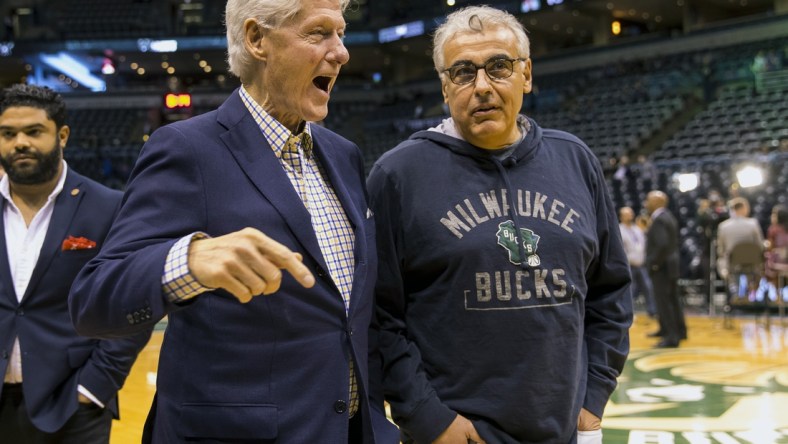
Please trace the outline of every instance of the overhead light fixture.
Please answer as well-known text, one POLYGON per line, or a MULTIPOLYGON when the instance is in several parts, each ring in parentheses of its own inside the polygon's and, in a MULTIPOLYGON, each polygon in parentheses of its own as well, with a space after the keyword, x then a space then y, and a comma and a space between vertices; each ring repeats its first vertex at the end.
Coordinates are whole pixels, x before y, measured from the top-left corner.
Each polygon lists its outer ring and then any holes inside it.
POLYGON ((101 72, 105 75, 111 75, 115 73, 116 71, 113 61, 110 58, 106 57, 102 62, 101 72))
POLYGON ((177 40, 154 40, 142 38, 137 40, 137 45, 138 49, 142 52, 157 52, 159 53, 176 52, 178 47, 178 43, 177 40))
POLYGON ((746 165, 736 171, 736 177, 739 184, 742 188, 748 188, 757 186, 762 184, 764 180, 764 173, 762 168, 751 165, 746 165))
POLYGON ((41 54, 40 58, 43 62, 56 70, 77 81, 92 91, 106 91, 106 83, 101 79, 91 74, 87 66, 65 52, 61 52, 57 54, 41 54))
POLYGON ((10 56, 12 55, 12 51, 14 47, 14 42, 0 42, 0 56, 5 57, 10 56))
POLYGON ((675 185, 680 192, 688 192, 693 190, 697 188, 699 184, 699 173, 677 173, 673 175, 673 180, 675 185))

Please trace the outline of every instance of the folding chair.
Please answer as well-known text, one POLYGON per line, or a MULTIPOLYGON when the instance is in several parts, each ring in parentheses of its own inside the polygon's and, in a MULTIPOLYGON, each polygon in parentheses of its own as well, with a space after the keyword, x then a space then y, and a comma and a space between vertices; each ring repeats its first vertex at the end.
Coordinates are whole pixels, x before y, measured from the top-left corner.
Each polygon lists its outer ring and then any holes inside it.
MULTIPOLYGON (((763 272, 764 258, 762 245, 755 243, 739 243, 733 247, 728 255, 728 260, 727 293, 726 304, 723 310, 724 314, 724 328, 732 328, 730 316, 732 311, 731 301, 733 296, 733 289, 737 289, 741 293, 740 282, 740 277, 745 276, 747 280, 747 286, 745 290, 745 294, 749 294, 756 289, 763 272)), ((769 320, 768 305, 768 297, 766 300, 766 308, 767 324, 769 320)))

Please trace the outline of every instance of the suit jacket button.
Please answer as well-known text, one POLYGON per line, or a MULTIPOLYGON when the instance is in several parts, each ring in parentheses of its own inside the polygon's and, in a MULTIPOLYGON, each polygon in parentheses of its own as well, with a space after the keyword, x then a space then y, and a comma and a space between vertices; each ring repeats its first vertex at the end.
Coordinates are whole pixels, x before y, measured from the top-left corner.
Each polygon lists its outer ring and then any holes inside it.
POLYGON ((336 413, 342 414, 346 412, 347 410, 347 405, 345 401, 341 400, 337 400, 334 404, 334 409, 336 413))
POLYGON ((128 321, 130 324, 134 324, 134 316, 132 314, 128 314, 126 317, 128 321))
POLYGON ((326 274, 325 270, 321 267, 317 268, 317 275, 320 277, 324 277, 326 274))

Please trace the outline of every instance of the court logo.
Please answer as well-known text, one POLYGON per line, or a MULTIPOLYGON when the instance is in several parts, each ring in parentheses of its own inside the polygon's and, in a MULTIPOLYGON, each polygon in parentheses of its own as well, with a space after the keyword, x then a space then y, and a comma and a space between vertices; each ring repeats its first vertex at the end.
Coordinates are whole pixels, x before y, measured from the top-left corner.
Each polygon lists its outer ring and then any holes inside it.
MULTIPOLYGON (((618 387, 606 407, 604 426, 605 443, 621 444, 788 444, 788 366, 783 355, 763 356, 756 360, 738 351, 721 348, 683 348, 669 351, 639 350, 631 352, 618 387)), ((744 338, 759 334, 757 326, 745 326, 741 327, 744 338)))
MULTIPOLYGON (((509 220, 499 224, 497 233, 498 245, 502 246, 508 253, 509 262, 519 266, 523 261, 520 248, 518 246, 518 238, 513 221, 509 220)), ((520 228, 520 234, 519 238, 522 239, 523 252, 525 253, 527 264, 532 267, 540 266, 541 262, 539 256, 536 254, 540 237, 531 230, 524 228, 520 228)))

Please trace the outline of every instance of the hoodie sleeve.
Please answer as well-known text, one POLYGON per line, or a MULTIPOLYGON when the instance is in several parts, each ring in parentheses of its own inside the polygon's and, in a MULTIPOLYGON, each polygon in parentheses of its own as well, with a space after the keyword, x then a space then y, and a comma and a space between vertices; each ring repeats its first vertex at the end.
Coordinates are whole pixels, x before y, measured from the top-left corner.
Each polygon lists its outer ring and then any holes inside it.
POLYGON ((585 344, 588 366, 588 379, 584 407, 596 416, 601 418, 609 398, 617 385, 617 379, 623 369, 629 350, 629 328, 632 322, 633 309, 629 286, 631 281, 627 258, 624 251, 613 205, 602 177, 601 168, 596 165, 596 178, 597 235, 599 244, 599 254, 589 269, 587 276, 588 292, 585 303, 585 344))
POLYGON ((383 363, 383 382, 385 398, 390 404, 393 418, 398 425, 418 443, 428 443, 433 441, 449 426, 457 415, 440 401, 423 368, 420 350, 409 338, 406 319, 407 301, 402 274, 403 254, 402 220, 400 203, 403 199, 397 182, 377 163, 371 171, 367 181, 371 205, 375 215, 379 264, 378 280, 376 286, 377 315, 380 326, 379 344, 383 363))

